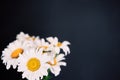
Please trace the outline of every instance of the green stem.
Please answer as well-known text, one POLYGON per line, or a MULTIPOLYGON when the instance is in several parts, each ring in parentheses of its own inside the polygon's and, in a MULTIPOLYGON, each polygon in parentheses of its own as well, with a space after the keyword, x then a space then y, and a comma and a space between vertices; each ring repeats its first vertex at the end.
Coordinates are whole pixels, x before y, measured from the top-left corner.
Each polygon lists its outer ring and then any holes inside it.
POLYGON ((50 80, 51 79, 50 70, 49 68, 48 71, 48 76, 44 76, 43 79, 44 80, 50 80))

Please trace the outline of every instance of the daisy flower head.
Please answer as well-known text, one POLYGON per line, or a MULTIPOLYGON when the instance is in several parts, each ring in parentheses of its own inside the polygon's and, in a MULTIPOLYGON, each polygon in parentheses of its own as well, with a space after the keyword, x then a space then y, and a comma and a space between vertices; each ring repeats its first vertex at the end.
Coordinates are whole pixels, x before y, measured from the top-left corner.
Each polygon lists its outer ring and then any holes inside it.
POLYGON ((54 57, 51 57, 55 55, 55 52, 53 52, 53 47, 49 44, 50 43, 44 40, 46 39, 42 38, 38 40, 36 40, 36 43, 34 44, 36 44, 38 49, 42 49, 41 48, 43 49, 43 54, 46 54, 52 58, 54 57))
POLYGON ((17 34, 16 39, 23 41, 28 40, 26 41, 31 41, 35 40, 35 36, 31 36, 28 34, 23 33, 25 32, 19 32, 21 33, 17 34))
POLYGON ((19 32, 21 33, 17 34, 16 39, 21 41, 22 42, 26 42, 26 44, 30 46, 31 44, 31 47, 37 47, 37 45, 35 44, 39 39, 40 41, 39 36, 35 37, 36 36, 31 36, 28 34, 23 33, 25 32, 19 32))
POLYGON ((39 49, 33 48, 34 49, 27 50, 23 53, 25 54, 20 55, 20 57, 18 59, 19 64, 18 65, 18 72, 23 72, 22 77, 23 78, 27 78, 29 80, 39 80, 40 78, 40 80, 44 77, 42 76, 47 76, 48 74, 47 69, 48 71, 49 65, 46 63, 50 60, 49 56, 48 56, 45 54, 43 54, 43 49, 39 49))
POLYGON ((54 46, 54 51, 55 49, 56 53, 60 53, 60 49, 64 50, 62 51, 65 52, 65 55, 69 54, 70 52, 69 46, 67 45, 70 45, 70 42, 67 41, 59 42, 57 37, 49 37, 48 36, 47 41, 51 43, 50 44, 54 46))
POLYGON ((49 43, 45 41, 46 40, 42 38, 38 40, 36 40, 36 44, 38 48, 43 48, 43 51, 50 51, 51 50, 50 47, 49 43))
POLYGON ((28 48, 28 45, 27 47, 25 42, 24 43, 18 40, 16 40, 12 42, 6 47, 8 48, 5 48, 2 52, 2 54, 1 59, 2 59, 4 64, 5 64, 7 69, 9 69, 11 65, 12 67, 13 65, 14 70, 16 68, 18 63, 17 64, 17 60, 19 56, 19 54, 22 54, 26 48, 28 48))
POLYGON ((48 62, 48 63, 50 66, 50 71, 56 76, 58 76, 60 74, 61 68, 59 67, 64 66, 66 66, 66 62, 62 61, 65 60, 65 55, 63 54, 59 54, 57 55, 53 58, 53 59, 48 62))

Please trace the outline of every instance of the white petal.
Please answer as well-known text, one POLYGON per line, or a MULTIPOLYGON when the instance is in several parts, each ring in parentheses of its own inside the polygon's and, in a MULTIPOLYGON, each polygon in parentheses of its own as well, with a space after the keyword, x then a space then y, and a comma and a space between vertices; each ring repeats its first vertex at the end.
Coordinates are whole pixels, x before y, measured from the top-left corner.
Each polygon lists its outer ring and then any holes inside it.
POLYGON ((55 51, 58 55, 60 52, 60 48, 59 47, 55 47, 55 51))
POLYGON ((70 42, 66 41, 65 41, 61 44, 66 45, 70 45, 70 42))
POLYGON ((66 66, 66 62, 62 62, 64 61, 57 63, 61 66, 66 66))
POLYGON ((49 37, 45 39, 47 39, 47 41, 49 41, 50 43, 53 42, 53 37, 49 37))
POLYGON ((48 75, 48 74, 47 70, 43 68, 41 71, 42 74, 46 76, 48 75))
POLYGON ((66 59, 64 58, 64 54, 60 54, 56 57, 57 61, 60 61, 66 59))
POLYGON ((55 76, 58 76, 59 75, 61 70, 60 67, 56 67, 55 66, 54 71, 55 76))
POLYGON ((58 39, 59 38, 55 37, 53 43, 54 44, 56 45, 58 43, 58 39))
POLYGON ((14 69, 18 66, 16 64, 13 64, 13 69, 14 69))
POLYGON ((6 66, 7 71, 10 67, 10 65, 8 63, 6 66))
POLYGON ((66 56, 68 52, 69 54, 70 52, 70 50, 68 46, 66 46, 62 47, 62 48, 65 53, 66 56))

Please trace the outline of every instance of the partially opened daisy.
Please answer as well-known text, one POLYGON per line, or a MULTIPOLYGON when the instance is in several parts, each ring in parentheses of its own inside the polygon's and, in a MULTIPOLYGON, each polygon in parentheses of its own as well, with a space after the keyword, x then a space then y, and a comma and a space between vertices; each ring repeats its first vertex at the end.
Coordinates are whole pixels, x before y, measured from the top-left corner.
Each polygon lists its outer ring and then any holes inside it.
POLYGON ((23 78, 27 78, 29 80, 38 80, 41 79, 39 80, 43 79, 43 76, 47 76, 48 74, 47 69, 48 71, 49 65, 47 63, 50 59, 48 58, 50 57, 45 54, 43 54, 43 49, 39 49, 33 48, 31 49, 29 49, 24 52, 24 54, 20 55, 19 59, 18 60, 19 64, 18 65, 18 72, 23 72, 22 77, 23 78))
POLYGON ((47 39, 50 43, 50 44, 54 46, 55 48, 56 53, 60 53, 60 49, 61 49, 65 52, 65 56, 66 55, 70 53, 70 49, 69 49, 68 45, 70 45, 70 42, 67 41, 59 42, 57 37, 48 37, 47 39))
POLYGON ((48 42, 44 41, 46 40, 42 38, 40 39, 35 41, 35 43, 38 47, 39 48, 43 48, 43 51, 50 51, 51 49, 51 48, 48 42))
POLYGON ((56 76, 58 76, 60 74, 61 68, 59 67, 64 66, 66 66, 66 62, 62 61, 66 59, 65 58, 64 54, 59 54, 57 55, 53 58, 53 59, 48 62, 48 63, 50 66, 50 71, 56 76))
POLYGON ((22 42, 18 40, 16 40, 12 42, 6 47, 8 48, 5 48, 2 52, 2 54, 1 59, 2 59, 4 64, 5 64, 7 69, 9 69, 11 65, 12 67, 13 65, 14 70, 16 68, 18 63, 17 64, 17 60, 19 56, 19 54, 22 54, 23 53, 25 49, 29 47, 26 43, 27 42, 22 42))
POLYGON ((19 32, 21 33, 17 34, 16 39, 24 41, 26 40, 30 41, 28 40, 35 40, 35 36, 31 36, 28 34, 23 33, 25 32, 19 32))
POLYGON ((16 35, 16 39, 22 42, 26 42, 28 46, 29 45, 33 45, 30 47, 37 47, 37 45, 35 43, 41 39, 37 36, 38 37, 32 36, 28 35, 30 34, 25 34, 24 32, 20 32, 20 33, 16 35))

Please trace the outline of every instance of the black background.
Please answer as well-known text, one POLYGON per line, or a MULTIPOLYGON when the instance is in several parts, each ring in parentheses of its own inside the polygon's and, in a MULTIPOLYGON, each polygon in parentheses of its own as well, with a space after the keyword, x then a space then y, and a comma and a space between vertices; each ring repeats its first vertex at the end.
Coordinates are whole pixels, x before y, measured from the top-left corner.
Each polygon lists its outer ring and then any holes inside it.
MULTIPOLYGON (((59 76, 55 77, 54 77, 50 80, 76 80, 74 79, 81 80, 120 80, 120 5, 119 1, 113 0, 107 0, 109 1, 103 0, 27 0, 9 0, 3 2, 1 2, 0 9, 1 19, 0 17, 1 22, 0 29, 0 50, 2 55, 2 51, 11 41, 15 40, 16 34, 17 34, 21 31, 22 31, 31 35, 39 36, 45 38, 49 36, 57 36, 61 42, 62 41, 67 40, 71 42, 71 47, 70 45, 71 53, 71 54, 66 57, 67 66, 66 67, 62 67, 62 70, 59 76)), ((8 70, 6 70, 5 65, 1 63, 3 62, 0 60, 0 79, 3 80, 19 80, 23 77, 21 77, 21 73, 19 73, 11 68, 8 70)))

